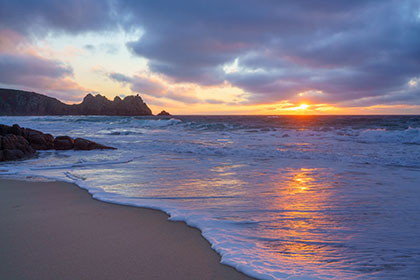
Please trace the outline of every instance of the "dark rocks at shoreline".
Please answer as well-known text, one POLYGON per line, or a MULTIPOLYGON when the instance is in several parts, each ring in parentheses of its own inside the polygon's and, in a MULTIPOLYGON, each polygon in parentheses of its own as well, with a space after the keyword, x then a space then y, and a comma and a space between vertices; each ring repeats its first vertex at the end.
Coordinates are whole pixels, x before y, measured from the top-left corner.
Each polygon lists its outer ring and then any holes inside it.
POLYGON ((164 110, 163 110, 158 114, 156 115, 159 116, 170 116, 172 115, 164 110))
POLYGON ((86 150, 105 149, 116 149, 116 148, 105 146, 89 140, 81 138, 78 138, 74 139, 74 144, 73 149, 76 150, 86 150))
POLYGON ((35 154, 35 150, 31 147, 29 143, 23 136, 11 134, 7 134, 5 135, 0 135, 0 161, 14 160, 31 157, 35 154))
POLYGON ((101 115, 124 116, 147 116, 152 115, 152 111, 142 99, 139 95, 133 96, 128 96, 123 99, 116 97, 112 101, 99 94, 95 95, 90 94, 86 95, 81 103, 69 105, 62 102, 57 99, 33 92, 9 89, 0 89, 0 115, 26 116, 55 115, 101 115))
POLYGON ((54 137, 50 134, 45 134, 39 131, 31 129, 23 129, 23 133, 24 137, 28 140, 31 146, 36 150, 47 150, 54 149, 54 137))
POLYGON ((71 137, 67 136, 57 136, 54 140, 54 149, 59 150, 69 150, 74 148, 74 141, 71 137))
POLYGON ((86 139, 80 138, 73 139, 68 136, 59 136, 55 138, 50 134, 45 134, 40 131, 26 128, 22 128, 16 124, 12 126, 2 125, 0 123, 0 161, 5 161, 29 158, 35 155, 36 150, 53 150, 51 149, 60 150, 83 150, 106 149, 116 149, 116 148, 103 145, 97 143, 86 139))

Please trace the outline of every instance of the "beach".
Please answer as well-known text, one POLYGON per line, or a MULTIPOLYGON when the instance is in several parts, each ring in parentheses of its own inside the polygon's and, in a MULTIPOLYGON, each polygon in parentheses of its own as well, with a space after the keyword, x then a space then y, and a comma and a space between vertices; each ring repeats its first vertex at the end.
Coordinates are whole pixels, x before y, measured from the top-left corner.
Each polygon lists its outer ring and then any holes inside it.
POLYGON ((0 179, 0 186, 0 261, 0 275, 2 279, 218 279, 251 279, 232 268, 220 263, 220 256, 211 249, 210 245, 200 234, 199 230, 189 227, 185 223, 168 221, 168 216, 160 211, 106 203, 94 199, 85 191, 73 184, 61 182, 32 182, 0 179))
POLYGON ((31 159, 1 162, 0 178, 65 182, 70 183, 21 183, 16 189, 2 183, 2 219, 8 219, 1 224, 2 276, 19 272, 24 276, 4 277, 0 279, 29 279, 24 274, 35 275, 38 270, 55 276, 80 273, 71 279, 80 279, 86 272, 96 271, 99 276, 89 275, 84 279, 108 277, 118 279, 140 274, 143 279, 167 279, 189 279, 234 279, 241 276, 236 270, 258 279, 387 279, 418 279, 420 258, 420 200, 418 184, 420 177, 420 118, 413 116, 283 116, 179 116, 170 118, 101 116, 49 116, 15 117, 1 117, 1 123, 35 129, 55 136, 68 135, 74 139, 82 137, 118 150, 39 150, 31 159), (218 270, 229 271, 237 276, 218 276, 218 270), (143 208, 159 210, 163 212, 148 211, 143 208), (187 269, 176 274, 179 269, 187 269))

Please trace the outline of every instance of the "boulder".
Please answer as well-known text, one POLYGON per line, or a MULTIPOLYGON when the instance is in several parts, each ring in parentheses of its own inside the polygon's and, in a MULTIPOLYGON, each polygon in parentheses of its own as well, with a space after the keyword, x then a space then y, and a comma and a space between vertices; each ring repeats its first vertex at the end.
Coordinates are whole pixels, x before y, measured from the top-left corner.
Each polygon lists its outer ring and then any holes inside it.
POLYGON ((23 128, 22 135, 23 136, 30 141, 30 139, 33 135, 44 134, 40 131, 28 128, 23 128))
POLYGON ((37 150, 45 150, 54 149, 54 137, 50 134, 45 134, 39 131, 30 129, 25 129, 24 134, 32 147, 33 148, 37 150))
POLYGON ((16 148, 17 137, 15 135, 11 134, 7 134, 7 135, 2 137, 2 149, 6 150, 7 149, 12 150, 16 148))
POLYGON ((4 136, 11 133, 11 127, 6 125, 0 125, 0 135, 4 136))
POLYGON ((15 149, 6 149, 4 150, 3 151, 3 160, 16 160, 21 159, 25 157, 25 155, 21 150, 15 149))
POLYGON ((16 149, 20 150, 27 156, 32 155, 35 153, 35 149, 33 149, 29 143, 24 137, 20 136, 16 136, 17 142, 16 140, 16 144, 15 142, 16 149))
POLYGON ((74 141, 74 149, 77 150, 85 150, 104 149, 116 149, 113 147, 105 146, 89 140, 81 138, 76 138, 74 141))
POLYGON ((163 110, 158 114, 156 115, 159 116, 170 116, 172 115, 164 110, 163 110))
POLYGON ((74 145, 74 141, 71 137, 67 136, 57 136, 54 141, 54 149, 59 150, 68 150, 73 149, 74 145))
POLYGON ((23 130, 19 125, 15 124, 11 127, 10 132, 10 133, 16 135, 21 136, 22 134, 22 130, 23 130))
POLYGON ((21 159, 35 155, 36 150, 46 150, 50 149, 63 150, 67 150, 71 149, 80 150, 109 149, 115 149, 115 148, 99 144, 95 142, 82 138, 78 138, 74 140, 68 136, 59 136, 55 138, 50 134, 45 134, 40 131, 26 128, 22 128, 16 124, 12 126, 0 125, 0 161, 13 160, 21 159))

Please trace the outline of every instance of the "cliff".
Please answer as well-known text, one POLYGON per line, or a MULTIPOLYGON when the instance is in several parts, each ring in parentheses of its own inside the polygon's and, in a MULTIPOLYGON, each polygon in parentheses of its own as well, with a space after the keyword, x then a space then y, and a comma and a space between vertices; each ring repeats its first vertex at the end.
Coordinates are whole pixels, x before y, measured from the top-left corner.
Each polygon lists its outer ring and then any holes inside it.
POLYGON ((115 97, 113 101, 109 100, 105 96, 88 94, 80 104, 69 105, 62 102, 55 98, 50 97, 37 93, 18 90, 6 89, 0 89, 0 115, 61 115, 106 115, 135 116, 152 115, 150 108, 143 101, 139 95, 133 96, 128 96, 123 99, 119 97, 115 97))

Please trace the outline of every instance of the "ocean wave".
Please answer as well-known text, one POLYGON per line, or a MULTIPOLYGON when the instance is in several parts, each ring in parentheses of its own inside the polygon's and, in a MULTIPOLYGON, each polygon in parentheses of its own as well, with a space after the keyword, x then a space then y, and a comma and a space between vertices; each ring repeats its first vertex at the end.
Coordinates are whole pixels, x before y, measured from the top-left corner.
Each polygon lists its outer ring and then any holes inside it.
POLYGON ((359 135, 360 140, 365 141, 369 143, 391 143, 414 144, 420 144, 420 128, 412 128, 410 127, 404 130, 388 130, 383 128, 377 129, 370 129, 362 130, 359 135))
POLYGON ((70 164, 47 165, 43 166, 32 167, 28 168, 35 171, 60 169, 68 169, 84 167, 109 165, 120 164, 128 163, 134 160, 136 158, 132 157, 134 158, 129 158, 117 160, 113 160, 93 161, 81 161, 70 164))
MULTIPOLYGON (((412 261, 407 267, 416 268, 418 263, 417 252, 418 235, 410 225, 418 218, 418 177, 420 165, 419 134, 418 121, 411 119, 398 123, 399 118, 392 118, 391 125, 386 122, 387 118, 377 118, 381 123, 375 127, 370 117, 354 117, 324 118, 322 124, 308 125, 305 118, 298 119, 279 117, 191 117, 166 119, 135 117, 76 117, 38 117, 4 118, 6 123, 18 123, 38 130, 83 137, 118 147, 116 151, 108 152, 56 151, 39 153, 39 157, 26 161, 0 164, 0 176, 53 178, 75 183, 89 192, 95 199, 125 205, 144 207, 161 210, 170 215, 170 220, 180 220, 200 229, 203 235, 222 256, 222 262, 261 279, 279 279, 311 275, 336 277, 330 267, 340 268, 342 278, 351 278, 355 270, 367 263, 379 266, 384 262, 395 263, 400 253, 412 256, 412 261), (325 252, 347 257, 345 261, 351 265, 329 262, 332 257, 325 252), (315 256, 311 250, 315 247, 326 248, 315 256), (291 253, 301 257, 287 262, 291 253), (341 247, 352 251, 340 251, 340 242, 348 245, 341 247), (366 244, 359 244, 360 240, 367 240, 366 244), (391 247, 394 252, 383 252, 391 247), (382 240, 391 240, 389 246, 382 240), (365 230, 370 230, 369 234, 363 235, 365 230), (391 242, 396 241, 398 246, 394 246, 391 242)), ((384 278, 377 274, 357 274, 364 278, 384 278)), ((413 271, 401 269, 399 276, 415 275, 413 271)))
POLYGON ((153 128, 158 128, 174 126, 178 124, 182 123, 182 121, 178 119, 174 118, 166 119, 160 119, 140 118, 133 118, 130 122, 130 124, 136 127, 153 128))

